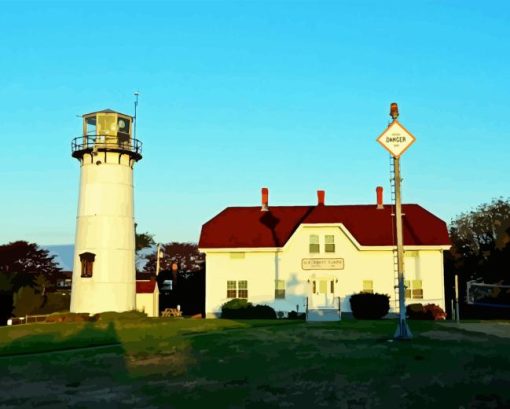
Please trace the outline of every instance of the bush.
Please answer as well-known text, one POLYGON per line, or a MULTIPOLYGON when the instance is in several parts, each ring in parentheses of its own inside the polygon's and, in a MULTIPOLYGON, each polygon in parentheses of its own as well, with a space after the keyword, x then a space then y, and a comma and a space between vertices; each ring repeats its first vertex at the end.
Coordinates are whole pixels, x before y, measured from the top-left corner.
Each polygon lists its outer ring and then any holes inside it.
POLYGON ((26 315, 31 315, 36 313, 41 306, 43 302, 43 297, 39 294, 37 294, 33 288, 26 286, 20 288, 14 295, 14 308, 13 315, 17 317, 22 317, 26 315))
POLYGON ((302 319, 302 320, 306 319, 306 314, 304 313, 299 313, 295 311, 290 311, 288 314, 288 319, 302 319))
POLYGON ((248 309, 249 315, 251 315, 251 318, 258 319, 277 319, 275 310, 271 307, 267 305, 256 305, 248 309))
POLYGON ((406 306, 406 313, 408 318, 410 319, 419 320, 423 320, 427 319, 426 317, 425 310, 422 304, 420 303, 416 303, 414 304, 410 304, 406 306))
POLYGON ((130 311, 122 312, 116 312, 110 311, 108 312, 98 313, 93 316, 94 320, 99 321, 109 321, 120 320, 125 321, 142 319, 147 317, 146 313, 135 310, 130 311))
POLYGON ((48 293, 44 296, 45 300, 43 304, 36 312, 38 314, 49 314, 57 312, 68 312, 70 308, 70 294, 60 293, 48 293))
POLYGON ((224 304, 223 303, 221 317, 229 319, 276 319, 276 312, 270 306, 264 305, 254 305, 245 299, 233 299, 224 304))
POLYGON ((358 293, 351 296, 350 299, 351 310, 355 319, 380 319, 388 313, 390 307, 389 304, 389 296, 385 294, 358 293))
POLYGON ((72 313, 69 312, 65 313, 55 313, 47 316, 45 321, 49 323, 64 322, 86 322, 92 320, 88 313, 72 313))
POLYGON ((427 304, 424 306, 419 303, 415 304, 411 304, 406 307, 406 311, 407 315, 410 319, 419 320, 438 320, 446 318, 446 313, 442 309, 442 308, 435 304, 427 304))
POLYGON ((437 320, 442 320, 446 319, 446 314, 443 309, 439 306, 435 304, 428 304, 424 306, 425 311, 427 316, 432 317, 428 319, 437 320))

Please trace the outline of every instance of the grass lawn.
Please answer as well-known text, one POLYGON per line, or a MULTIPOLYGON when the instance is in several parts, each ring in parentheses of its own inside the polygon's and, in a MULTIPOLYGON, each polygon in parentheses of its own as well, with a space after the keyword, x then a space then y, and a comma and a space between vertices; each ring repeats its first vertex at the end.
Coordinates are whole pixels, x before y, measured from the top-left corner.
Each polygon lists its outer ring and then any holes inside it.
POLYGON ((332 408, 495 408, 510 407, 510 339, 465 330, 435 322, 411 322, 414 340, 394 343, 391 338, 396 326, 396 321, 344 321, 337 323, 309 324, 299 321, 162 320, 139 319, 88 323, 37 324, 0 328, 0 408, 177 408, 332 408))

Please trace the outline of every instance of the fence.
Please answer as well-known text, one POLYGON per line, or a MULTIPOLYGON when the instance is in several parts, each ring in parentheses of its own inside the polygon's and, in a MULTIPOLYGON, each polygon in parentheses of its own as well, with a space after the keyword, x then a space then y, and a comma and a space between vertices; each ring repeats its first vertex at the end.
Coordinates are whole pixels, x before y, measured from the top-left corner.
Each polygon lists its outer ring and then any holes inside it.
POLYGON ((24 317, 16 317, 9 319, 8 318, 7 325, 9 326, 25 324, 39 322, 45 322, 47 317, 50 315, 48 314, 46 315, 33 315, 31 316, 27 315, 24 317))

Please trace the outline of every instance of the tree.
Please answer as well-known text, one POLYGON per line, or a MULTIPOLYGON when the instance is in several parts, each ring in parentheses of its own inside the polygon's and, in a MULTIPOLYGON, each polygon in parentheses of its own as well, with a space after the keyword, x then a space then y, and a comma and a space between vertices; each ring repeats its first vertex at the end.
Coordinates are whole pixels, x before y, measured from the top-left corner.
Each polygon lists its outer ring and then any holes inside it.
POLYGON ((21 287, 14 295, 14 309, 13 314, 17 317, 21 317, 32 314, 38 310, 41 306, 43 302, 43 297, 39 294, 31 287, 21 287))
MULTIPOLYGON (((160 258, 160 270, 171 270, 172 263, 177 263, 179 272, 190 272, 199 271, 203 266, 203 264, 206 256, 198 251, 198 245, 195 243, 189 243, 171 242, 160 246, 164 256, 160 258)), ((144 272, 155 274, 156 270, 156 250, 146 257, 147 262, 144 268, 144 272)))
POLYGON ((135 236, 135 249, 138 253, 138 251, 151 246, 155 244, 154 238, 154 235, 150 234, 147 232, 143 233, 138 233, 135 236))
MULTIPOLYGON (((137 272, 140 265, 143 265, 143 261, 145 258, 141 250, 148 248, 154 245, 155 243, 154 239, 154 235, 147 232, 143 233, 135 233, 135 242, 136 260, 136 264, 137 272)), ((137 225, 135 223, 135 232, 137 225)))
POLYGON ((24 241, 16 241, 4 245, 0 245, 0 274, 11 273, 25 273, 33 275, 38 274, 43 274, 47 277, 62 270, 54 259, 56 256, 50 256, 48 250, 39 248, 37 244, 24 241))
MULTIPOLYGON (((161 289, 161 284, 166 280, 172 280, 173 284, 173 289, 168 293, 162 292, 160 295, 160 308, 181 306, 183 313, 187 315, 192 315, 204 312, 205 306, 205 255, 199 252, 197 243, 189 243, 171 242, 161 246, 163 255, 160 259, 160 273, 158 277, 158 283, 161 289), (177 266, 177 270, 173 271, 172 266, 175 262, 177 266)), ((156 270, 156 249, 147 258, 147 262, 143 271, 147 273, 155 274, 156 270)))
MULTIPOLYGON (((22 295, 20 301, 19 296, 15 296, 21 288, 28 287, 33 287, 37 275, 42 275, 46 280, 51 281, 52 276, 61 270, 55 260, 55 256, 50 256, 48 251, 40 248, 34 243, 29 243, 25 241, 17 241, 0 246, 0 322, 4 322, 11 314, 13 307, 14 297, 18 300, 16 306, 17 310, 23 309, 22 304, 26 302, 30 303, 32 298, 31 295, 22 295)), ((25 290, 22 294, 28 294, 25 290)))
POLYGON ((510 280, 509 261, 508 257, 510 242, 510 199, 497 198, 490 203, 479 205, 475 210, 462 214, 450 223, 450 237, 453 245, 447 258, 447 267, 456 270, 466 281, 470 279, 480 279, 490 282, 501 280, 510 280))
POLYGON ((40 275, 37 275, 34 281, 34 288, 44 297, 46 293, 47 288, 51 285, 50 281, 42 274, 38 274, 40 275))
MULTIPOLYGON (((445 295, 447 300, 454 298, 454 276, 459 275, 459 298, 461 305, 461 316, 475 318, 499 317, 494 308, 485 309, 465 304, 466 294, 466 283, 470 280, 480 280, 486 283, 505 283, 510 284, 510 199, 497 198, 488 203, 480 205, 476 209, 469 212, 463 213, 451 222, 449 231, 452 244, 450 251, 444 253, 445 259, 445 295)), ((447 302, 446 309, 450 311, 450 306, 447 302)), ((508 312, 501 311, 501 317, 508 312)))

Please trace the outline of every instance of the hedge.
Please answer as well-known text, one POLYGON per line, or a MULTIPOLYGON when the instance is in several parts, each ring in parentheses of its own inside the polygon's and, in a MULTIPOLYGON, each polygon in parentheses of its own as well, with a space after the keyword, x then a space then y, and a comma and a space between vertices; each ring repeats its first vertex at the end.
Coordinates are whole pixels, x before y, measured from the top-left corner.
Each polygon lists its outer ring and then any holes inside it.
POLYGON ((351 310, 355 319, 380 319, 387 315, 390 307, 389 302, 389 295, 385 294, 358 293, 351 296, 350 299, 351 310))
POLYGON ((224 304, 223 303, 221 317, 229 319, 276 319, 276 312, 270 306, 264 305, 254 305, 245 299, 233 299, 224 304))

